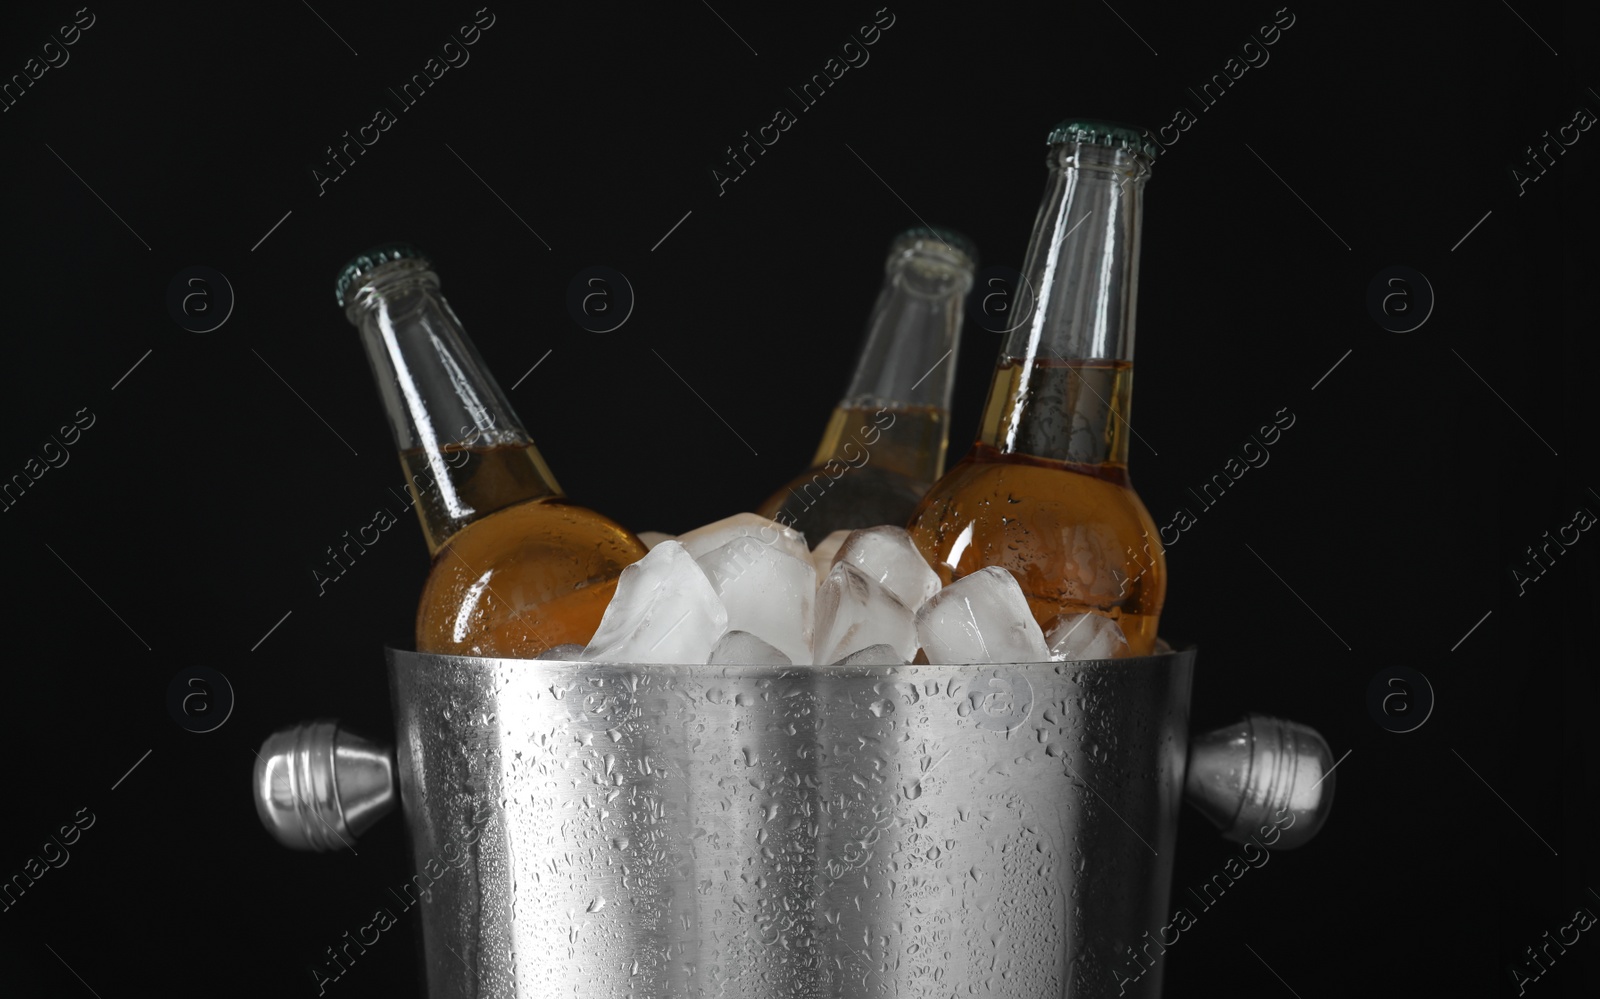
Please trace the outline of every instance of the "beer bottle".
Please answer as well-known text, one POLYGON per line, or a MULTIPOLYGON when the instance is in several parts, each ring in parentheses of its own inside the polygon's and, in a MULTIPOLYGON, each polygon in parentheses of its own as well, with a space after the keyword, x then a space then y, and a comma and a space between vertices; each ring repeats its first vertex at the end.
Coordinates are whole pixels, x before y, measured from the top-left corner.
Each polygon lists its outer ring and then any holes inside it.
POLYGON ((831 416, 809 468, 768 498, 757 512, 801 531, 813 547, 833 531, 904 523, 924 493, 943 471, 948 434, 949 411, 963 314, 962 303, 972 284, 977 253, 963 236, 946 229, 913 228, 891 241, 883 284, 870 317, 852 381, 831 416))
POLYGON ((417 651, 444 654, 529 658, 560 644, 588 644, 623 570, 647 551, 632 533, 601 515, 568 502, 543 459, 442 295, 430 261, 412 247, 388 244, 354 258, 339 276, 336 296, 350 322, 358 328, 382 396, 433 562, 423 591, 416 622, 417 651))
POLYGON ((1134 656, 1151 652, 1167 585, 1164 554, 1155 525, 1128 481, 1128 445, 1142 195, 1154 151, 1136 129, 1076 118, 1056 127, 1048 137, 1048 184, 1025 261, 1018 311, 1025 315, 1001 349, 977 440, 968 455, 931 489, 908 524, 913 539, 945 584, 987 566, 1004 566, 1019 580, 1036 620, 1047 632, 1058 615, 1090 612, 1110 617, 1122 627, 1134 656))

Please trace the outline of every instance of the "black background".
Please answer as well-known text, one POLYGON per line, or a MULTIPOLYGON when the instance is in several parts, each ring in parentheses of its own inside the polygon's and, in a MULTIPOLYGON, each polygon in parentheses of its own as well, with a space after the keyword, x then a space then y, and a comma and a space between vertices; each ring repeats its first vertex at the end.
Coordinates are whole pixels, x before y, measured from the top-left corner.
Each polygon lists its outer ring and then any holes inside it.
MULTIPOLYGON (((504 387, 545 358, 510 396, 569 494, 635 528, 676 532, 752 506, 805 462, 846 376, 892 235, 919 220, 963 229, 990 263, 1019 267, 1044 183, 1044 135, 1069 114, 1163 124, 1278 9, 1268 4, 893 5, 893 27, 721 197, 710 171, 874 13, 870 4, 493 5, 494 23, 428 94, 320 195, 311 170, 474 15, 470 6, 166 3, 157 11, 102 10, 69 53, 0 117, 6 329, 0 477, 15 474, 83 406, 96 422, 5 514, 8 643, 0 868, 14 870, 81 807, 97 822, 0 920, 5 995, 315 995, 308 969, 409 875, 402 822, 388 818, 349 853, 292 855, 261 831, 247 787, 254 749, 273 728, 327 714, 384 740, 393 732, 380 647, 405 642, 428 559, 413 521, 402 521, 320 596, 311 572, 404 483, 358 339, 333 302, 333 279, 348 257, 383 239, 408 239, 433 254, 447 295, 504 387), (634 315, 614 334, 588 334, 567 315, 567 282, 590 264, 623 271, 638 295, 634 315), (199 664, 227 674, 237 701, 225 726, 202 736, 179 729, 164 706, 171 677, 199 664), (222 271, 238 296, 227 323, 206 335, 180 329, 164 304, 169 280, 190 264, 222 271)), ((1586 535, 1520 596, 1511 571, 1582 506, 1600 513, 1589 377, 1594 281, 1579 259, 1593 237, 1597 131, 1588 131, 1520 196, 1510 173, 1540 134, 1600 108, 1592 18, 1537 0, 1415 8, 1294 2, 1292 28, 1155 163, 1144 228, 1133 468, 1140 495, 1161 524, 1280 407, 1297 416, 1263 468, 1251 472, 1170 549, 1165 636, 1201 647, 1192 719, 1203 730, 1257 709, 1313 724, 1343 758, 1333 816, 1318 840, 1245 877, 1165 956, 1168 995, 1515 994, 1505 968, 1584 905, 1597 914, 1593 656, 1578 644, 1594 620, 1596 538, 1586 535), (1424 671, 1438 700, 1425 726, 1405 736, 1381 730, 1364 704, 1372 675, 1397 663, 1424 671), (1420 330, 1389 334, 1366 311, 1369 279, 1396 263, 1425 273, 1438 301, 1420 330)), ((414 917, 402 917, 329 993, 418 995, 414 917)), ((1000 338, 968 324, 959 363, 953 453, 969 441, 1000 338)), ((3 14, 0 74, 16 73, 74 8, 44 4, 3 14)), ((1185 810, 1173 891, 1202 882, 1236 851, 1185 810)), ((1600 944, 1587 933, 1529 992, 1593 994, 1600 944)))

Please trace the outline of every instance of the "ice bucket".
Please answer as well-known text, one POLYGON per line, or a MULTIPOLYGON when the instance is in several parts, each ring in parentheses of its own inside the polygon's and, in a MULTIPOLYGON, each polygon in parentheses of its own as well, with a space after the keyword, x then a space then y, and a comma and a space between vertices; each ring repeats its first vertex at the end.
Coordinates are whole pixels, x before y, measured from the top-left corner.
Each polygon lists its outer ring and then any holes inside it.
MULTIPOLYGON (((1167 921, 1177 811, 1187 778, 1189 797, 1237 839, 1277 819, 1280 848, 1306 841, 1326 817, 1333 790, 1327 744, 1307 728, 1256 715, 1189 745, 1188 708, 1195 653, 1193 649, 1131 659, 975 666, 817 667, 697 666, 485 659, 387 652, 396 723, 395 775, 413 847, 429 999, 464 997, 1018 997, 1159 996, 1162 961, 1130 983, 1126 970, 1167 921)), ((324 722, 285 730, 266 740, 256 770, 257 803, 266 825, 291 846, 338 849, 393 802, 387 753, 324 722)))

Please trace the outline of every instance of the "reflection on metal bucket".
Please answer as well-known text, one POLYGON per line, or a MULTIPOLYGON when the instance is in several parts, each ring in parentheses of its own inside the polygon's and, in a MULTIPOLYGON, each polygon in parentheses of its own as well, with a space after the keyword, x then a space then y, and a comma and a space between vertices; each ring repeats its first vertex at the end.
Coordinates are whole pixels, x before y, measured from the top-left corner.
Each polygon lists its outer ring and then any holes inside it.
MULTIPOLYGON (((1126 951, 1166 917, 1177 809, 1185 771, 1192 651, 1108 662, 967 666, 749 668, 529 662, 390 653, 401 795, 418 865, 438 854, 486 809, 493 814, 471 847, 471 861, 439 880, 422 912, 429 996, 928 996, 1090 996, 1112 992, 1126 951)), ((1158 995, 1160 971, 1141 978, 1129 994, 1158 995)))

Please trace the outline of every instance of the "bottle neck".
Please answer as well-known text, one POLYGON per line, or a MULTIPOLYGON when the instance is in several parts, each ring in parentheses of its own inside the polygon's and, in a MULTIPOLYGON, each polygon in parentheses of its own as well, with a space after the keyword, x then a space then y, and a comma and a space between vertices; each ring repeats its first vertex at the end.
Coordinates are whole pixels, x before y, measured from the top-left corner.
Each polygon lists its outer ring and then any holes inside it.
POLYGON ((455 533, 482 517, 516 503, 560 496, 562 492, 510 405, 438 289, 438 278, 421 260, 405 259, 382 264, 368 273, 346 307, 346 316, 357 326, 374 373, 430 551, 436 554, 455 533))
POLYGON ((1024 265, 1024 322, 1011 332, 999 359, 978 442, 1000 452, 1087 466, 1104 466, 1109 473, 1126 468, 1143 189, 1149 174, 1149 159, 1130 149, 1066 142, 1050 147, 1048 184, 1024 265))
POLYGON ((948 438, 949 415, 963 315, 962 304, 973 282, 973 265, 966 255, 930 237, 891 253, 851 381, 833 414, 813 460, 813 468, 836 460, 855 467, 866 464, 930 484, 942 475, 948 438))

